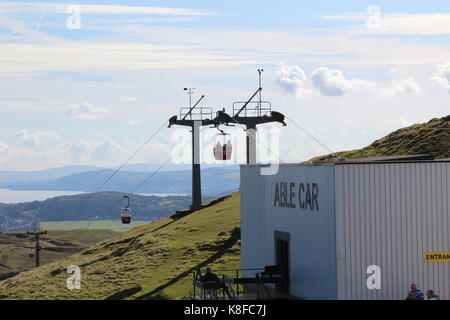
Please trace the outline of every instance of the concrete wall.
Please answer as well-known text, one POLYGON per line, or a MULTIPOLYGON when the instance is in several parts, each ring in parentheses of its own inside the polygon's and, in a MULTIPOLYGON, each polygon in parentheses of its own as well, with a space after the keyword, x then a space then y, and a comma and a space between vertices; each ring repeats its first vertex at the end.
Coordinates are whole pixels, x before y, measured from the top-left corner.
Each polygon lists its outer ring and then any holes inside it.
POLYGON ((415 282, 421 290, 433 289, 444 299, 450 299, 450 262, 424 263, 424 252, 450 252, 449 212, 450 204, 450 162, 432 163, 362 164, 336 164, 336 225, 339 299, 404 299, 411 283, 415 282), (381 290, 368 290, 366 269, 370 265, 377 265, 381 267, 381 290))
MULTIPOLYGON (((267 265, 275 265, 275 255, 274 232, 277 231, 290 233, 290 278, 290 294, 308 299, 337 299, 336 264, 334 189, 334 166, 330 165, 312 166, 281 166, 277 174, 265 176, 260 174, 261 167, 255 166, 241 166, 241 231, 242 243, 241 268, 261 268, 267 265), (280 197, 276 197, 277 183, 280 197), (307 196, 308 184, 310 193, 309 200, 307 196), (280 187, 282 183, 287 187, 286 192, 284 187, 280 187), (299 207, 304 202, 304 208, 299 207), (301 191, 300 183, 304 186, 301 191), (301 196, 299 200, 299 189, 301 196)), ((253 276, 255 272, 247 272, 245 276, 253 276)))

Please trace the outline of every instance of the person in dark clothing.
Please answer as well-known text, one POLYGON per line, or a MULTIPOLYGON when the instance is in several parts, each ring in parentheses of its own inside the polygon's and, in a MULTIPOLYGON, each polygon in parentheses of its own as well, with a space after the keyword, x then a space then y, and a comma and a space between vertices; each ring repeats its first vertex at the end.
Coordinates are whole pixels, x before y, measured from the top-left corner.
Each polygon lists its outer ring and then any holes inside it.
MULTIPOLYGON (((206 268, 205 273, 202 278, 203 281, 206 282, 212 282, 216 283, 220 282, 220 280, 218 276, 212 272, 210 268, 206 268)), ((208 289, 207 291, 212 299, 217 299, 217 289, 208 289)))
POLYGON ((424 300, 424 295, 422 291, 418 289, 416 284, 414 283, 410 286, 411 290, 408 294, 406 298, 406 300, 424 300))
POLYGON ((206 268, 205 273, 203 277, 203 279, 204 281, 219 282, 220 280, 218 276, 216 274, 212 273, 210 268, 206 268))

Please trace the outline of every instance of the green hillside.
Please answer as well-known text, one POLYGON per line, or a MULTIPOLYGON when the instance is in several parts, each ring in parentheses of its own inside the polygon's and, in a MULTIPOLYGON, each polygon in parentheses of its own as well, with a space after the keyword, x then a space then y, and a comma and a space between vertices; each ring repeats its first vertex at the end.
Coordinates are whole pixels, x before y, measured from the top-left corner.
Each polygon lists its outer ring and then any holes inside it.
POLYGON ((132 219, 130 224, 122 224, 120 219, 113 220, 91 220, 69 221, 62 221, 40 222, 40 229, 45 230, 105 230, 110 230, 116 232, 122 232, 127 231, 135 227, 149 223, 149 221, 143 220, 138 220, 132 219))
POLYGON ((450 158, 450 115, 442 118, 435 118, 426 123, 420 124, 415 124, 411 126, 397 130, 374 142, 370 145, 361 149, 338 152, 337 153, 313 158, 311 161, 334 161, 344 157, 351 159, 363 158, 377 156, 401 155, 430 154, 438 158, 450 158))
POLYGON ((0 203, 0 232, 10 232, 31 229, 36 229, 39 223, 37 218, 34 214, 27 211, 24 211, 14 206, 7 204, 0 203))
POLYGON ((0 282, 0 298, 7 299, 180 299, 187 298, 192 290, 192 271, 197 268, 203 268, 207 265, 213 268, 238 269, 240 264, 240 237, 239 194, 236 193, 208 207, 185 216, 175 215, 138 227, 95 245, 88 249, 61 260, 20 274, 14 277, 0 282), (70 290, 66 288, 66 268, 71 265, 79 265, 81 273, 81 290, 70 290))
MULTIPOLYGON (((119 221, 121 209, 126 203, 121 192, 101 191, 103 192, 87 193, 75 195, 53 197, 42 201, 35 201, 19 203, 4 204, 0 203, 0 232, 9 232, 34 229, 38 221, 42 222, 57 221, 112 220, 119 221)), ((133 220, 153 220, 167 216, 175 211, 188 207, 191 201, 191 196, 144 196, 136 194, 130 194, 130 205, 133 211, 133 220)), ((100 229, 108 229, 108 227, 101 226, 100 229)), ((208 200, 212 197, 204 197, 208 200)))
MULTIPOLYGON (((108 230, 82 230, 72 231, 52 230, 41 237, 41 244, 42 248, 41 255, 41 266, 64 258, 86 249, 91 245, 112 237, 119 233, 108 230)), ((33 236, 28 235, 24 232, 16 232, 12 233, 0 233, 0 279, 6 278, 23 271, 31 269, 35 267, 35 259, 28 256, 28 252, 34 247, 33 236)))

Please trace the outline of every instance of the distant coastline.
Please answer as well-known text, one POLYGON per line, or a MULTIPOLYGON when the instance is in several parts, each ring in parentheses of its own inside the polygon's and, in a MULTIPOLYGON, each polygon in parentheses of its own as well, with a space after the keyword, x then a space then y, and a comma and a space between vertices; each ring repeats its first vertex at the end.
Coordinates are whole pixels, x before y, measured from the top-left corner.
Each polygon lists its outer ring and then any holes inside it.
MULTIPOLYGON (((86 193, 90 192, 75 190, 19 190, 4 188, 0 188, 0 203, 10 204, 14 203, 18 203, 36 201, 43 201, 50 198, 60 196, 68 196, 86 193)), ((159 193, 158 193, 139 193, 140 195, 147 196, 158 196, 162 197, 169 196, 186 196, 186 194, 159 193)))

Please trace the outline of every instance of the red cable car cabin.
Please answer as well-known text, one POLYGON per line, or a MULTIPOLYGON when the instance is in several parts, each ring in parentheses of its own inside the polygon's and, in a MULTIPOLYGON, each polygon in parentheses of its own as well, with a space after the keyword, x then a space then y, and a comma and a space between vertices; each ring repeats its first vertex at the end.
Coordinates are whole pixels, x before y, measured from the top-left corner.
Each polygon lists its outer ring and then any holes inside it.
POLYGON ((213 153, 216 160, 229 160, 231 159, 232 151, 232 146, 231 141, 226 137, 230 134, 224 133, 220 133, 215 136, 215 145, 213 149, 213 153))

